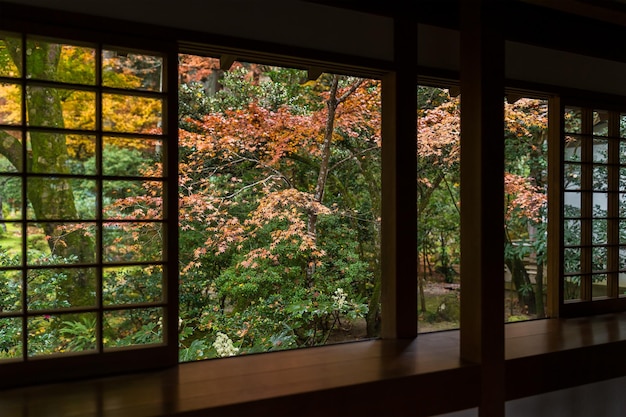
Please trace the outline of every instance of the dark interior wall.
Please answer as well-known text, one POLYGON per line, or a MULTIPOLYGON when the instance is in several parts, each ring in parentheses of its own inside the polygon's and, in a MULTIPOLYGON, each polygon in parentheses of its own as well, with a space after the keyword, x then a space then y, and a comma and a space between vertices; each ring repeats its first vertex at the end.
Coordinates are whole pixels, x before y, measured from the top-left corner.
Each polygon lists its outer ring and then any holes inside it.
MULTIPOLYGON (((622 81, 626 70, 626 63, 595 57, 586 56, 566 51, 546 48, 518 42, 507 41, 505 45, 505 74, 508 79, 538 84, 549 85, 568 88, 574 88, 609 94, 626 95, 626 82, 622 81)), ((458 31, 452 29, 427 25, 418 25, 418 64, 425 67, 454 71, 458 71, 459 67, 460 40, 458 31)))
MULTIPOLYGON (((63 0, 8 0, 8 2, 89 14, 182 29, 298 47, 383 61, 393 61, 393 23, 392 18, 295 0, 231 0, 227 1, 167 0, 111 0, 105 1, 63 0)), ((569 88, 575 88, 612 94, 626 95, 626 83, 618 82, 626 72, 626 63, 510 41, 506 43, 506 76, 510 79, 569 88)), ((437 70, 459 71, 459 31, 420 23, 417 32, 419 65, 437 70)))
POLYGON ((223 1, 209 0, 109 0, 105 1, 65 0, 9 0, 8 2, 114 18, 175 28, 295 46, 388 61, 393 59, 391 46, 393 27, 391 18, 293 0, 227 0, 223 1))

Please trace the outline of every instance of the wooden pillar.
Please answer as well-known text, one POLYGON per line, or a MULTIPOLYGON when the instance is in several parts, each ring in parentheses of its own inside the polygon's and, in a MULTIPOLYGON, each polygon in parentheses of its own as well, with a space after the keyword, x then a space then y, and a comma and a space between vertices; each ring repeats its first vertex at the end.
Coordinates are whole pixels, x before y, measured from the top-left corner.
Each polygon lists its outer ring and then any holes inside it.
POLYGON ((460 0, 461 38, 460 76, 461 80, 461 317, 461 356, 463 360, 481 364, 481 397, 479 401, 479 415, 493 417, 504 415, 505 394, 504 363, 504 139, 504 38, 501 28, 505 23, 500 0, 460 0))
POLYGON ((382 93, 383 110, 382 119, 383 138, 382 147, 382 261, 382 338, 413 338, 417 336, 417 192, 416 184, 417 170, 417 79, 416 75, 417 61, 417 27, 414 19, 407 18, 410 14, 399 13, 394 20, 394 48, 395 70, 384 77, 382 93))
POLYGON ((178 238, 179 234, 178 223, 179 214, 178 197, 178 161, 179 157, 178 150, 178 94, 178 46, 172 43, 168 43, 168 47, 163 75, 164 79, 164 91, 168 93, 167 100, 165 104, 167 115, 163 128, 166 135, 165 165, 168 180, 164 192, 167 197, 164 208, 168 221, 165 226, 164 236, 166 248, 165 260, 167 260, 164 272, 166 277, 165 294, 165 299, 168 305, 164 322, 167 323, 164 334, 167 347, 167 365, 176 366, 179 361, 179 342, 178 338, 179 318, 179 275, 178 238))
POLYGON ((561 252, 561 245, 563 234, 561 215, 560 211, 563 203, 563 197, 561 187, 556 185, 561 184, 563 176, 563 167, 561 163, 561 157, 564 145, 561 136, 562 115, 561 100, 557 95, 549 99, 548 118, 548 133, 549 137, 548 156, 548 200, 548 220, 547 271, 547 317, 559 317, 561 313, 560 306, 563 300, 564 284, 560 278, 561 252))

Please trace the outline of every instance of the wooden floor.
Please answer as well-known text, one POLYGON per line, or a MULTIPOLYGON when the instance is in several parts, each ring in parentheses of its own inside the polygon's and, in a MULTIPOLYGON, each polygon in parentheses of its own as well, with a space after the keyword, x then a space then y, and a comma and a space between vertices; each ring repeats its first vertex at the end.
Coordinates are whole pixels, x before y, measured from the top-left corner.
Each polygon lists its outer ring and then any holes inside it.
MULTIPOLYGON (((88 417, 207 416, 270 416, 427 415, 474 407, 480 388, 480 366, 460 362, 459 357, 459 331, 447 331, 422 335, 411 341, 373 340, 314 348, 187 363, 162 371, 12 389, 0 392, 0 417, 74 416, 88 417)), ((626 341, 626 315, 620 314, 581 319, 543 320, 506 325, 506 343, 507 375, 517 376, 507 379, 507 398, 511 399, 626 374, 626 359, 622 359, 626 341), (545 369, 544 382, 537 384, 535 375, 529 375, 528 369, 545 369), (574 370, 564 375, 564 369, 574 370), (534 384, 527 384, 532 376, 534 384)))

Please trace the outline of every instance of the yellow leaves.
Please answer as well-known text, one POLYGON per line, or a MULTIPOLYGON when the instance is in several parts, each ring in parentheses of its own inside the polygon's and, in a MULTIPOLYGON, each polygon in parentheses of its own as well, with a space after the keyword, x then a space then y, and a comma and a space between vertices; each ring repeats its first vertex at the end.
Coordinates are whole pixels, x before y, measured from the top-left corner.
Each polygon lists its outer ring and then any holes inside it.
POLYGON ((547 106, 543 100, 523 98, 511 104, 505 102, 505 126, 508 132, 518 137, 533 137, 532 130, 545 130, 547 127, 547 106))
POLYGON ((103 126, 106 130, 118 132, 147 133, 161 133, 162 111, 163 104, 161 100, 152 98, 123 95, 107 94, 103 94, 103 126))
POLYGON ((10 84, 0 83, 0 124, 8 124, 15 125, 21 123, 21 88, 15 84, 10 84))

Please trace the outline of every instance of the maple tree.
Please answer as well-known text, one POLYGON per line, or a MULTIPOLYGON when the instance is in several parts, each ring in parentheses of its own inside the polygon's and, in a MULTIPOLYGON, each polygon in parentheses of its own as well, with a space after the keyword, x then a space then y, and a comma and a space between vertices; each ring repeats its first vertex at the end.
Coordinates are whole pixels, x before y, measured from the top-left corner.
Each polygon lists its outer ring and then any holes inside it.
POLYGON ((547 103, 543 100, 522 98, 511 103, 505 102, 505 195, 506 199, 505 263, 511 274, 511 278, 517 291, 520 306, 531 316, 545 317, 544 294, 544 268, 546 261, 547 233, 547 103), (534 276, 535 284, 531 280, 529 272, 531 268, 536 270, 534 276), (527 259, 532 265, 524 265, 527 259))
MULTIPOLYGON (((506 198, 505 263, 510 271, 518 302, 527 314, 543 317, 545 313, 543 302, 543 275, 546 258, 547 148, 547 105, 541 100, 524 98, 511 103, 505 102, 505 131, 503 137, 505 144, 505 192, 506 198), (525 264, 527 258, 532 258, 536 264, 535 283, 530 280, 529 266, 525 264)), ((460 135, 461 96, 452 97, 442 88, 420 86, 418 93, 419 106, 418 115, 418 244, 423 274, 419 279, 420 307, 421 314, 426 314, 426 303, 423 291, 425 277, 432 274, 431 258, 435 259, 441 272, 455 274, 449 262, 458 261, 459 239, 459 213, 461 206, 459 191, 460 135)))
MULTIPOLYGON (((246 347, 253 350, 260 341, 252 337, 263 324, 250 325, 256 312, 273 305, 273 316, 279 316, 270 332, 287 335, 275 342, 285 348, 288 340, 299 345, 316 344, 328 337, 339 317, 332 308, 332 296, 338 289, 345 290, 352 299, 369 300, 381 273, 372 271, 379 249, 359 240, 354 233, 362 229, 378 235, 380 196, 372 208, 370 194, 380 194, 379 165, 368 165, 380 151, 379 87, 376 81, 326 74, 315 82, 307 82, 304 71, 236 62, 230 71, 222 74, 219 87, 206 88, 210 73, 193 71, 196 83, 182 84, 183 94, 195 91, 195 101, 184 106, 191 112, 182 116, 180 173, 181 223, 181 247, 196 247, 184 261, 181 278, 184 290, 182 298, 188 311, 199 308, 198 296, 218 300, 218 311, 233 310, 220 316, 209 313, 213 330, 221 322, 238 317, 246 324, 246 347), (367 202, 366 223, 353 211, 357 201, 367 202), (371 190, 365 189, 365 175, 376 177, 371 190)), ((354 304, 363 315, 369 310, 365 305, 345 303, 341 309, 354 304)), ((217 69, 216 62, 207 58, 203 68, 217 69)), ((182 63, 193 58, 182 57, 182 63)), ((278 347, 266 341, 270 348, 278 347)))
POLYGON ((458 256, 459 235, 458 230, 460 219, 459 195, 460 121, 460 99, 450 96, 440 89, 419 86, 418 97, 429 97, 418 110, 417 158, 418 162, 417 182, 418 200, 418 245, 423 263, 422 274, 419 278, 420 307, 421 313, 426 313, 426 305, 424 293, 425 274, 432 269, 428 262, 433 253, 439 253, 439 269, 450 282, 455 274, 451 264, 458 256))

